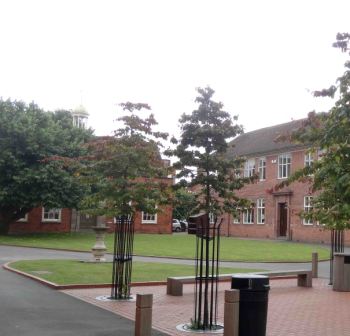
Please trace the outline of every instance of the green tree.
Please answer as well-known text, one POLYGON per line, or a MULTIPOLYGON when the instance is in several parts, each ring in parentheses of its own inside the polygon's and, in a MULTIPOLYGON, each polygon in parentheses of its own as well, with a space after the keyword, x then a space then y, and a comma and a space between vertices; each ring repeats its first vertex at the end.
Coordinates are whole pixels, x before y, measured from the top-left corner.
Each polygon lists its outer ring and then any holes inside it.
POLYGON ((83 204, 85 211, 92 214, 109 216, 114 217, 122 215, 132 215, 137 211, 144 211, 148 213, 154 213, 160 210, 158 206, 169 202, 169 181, 163 178, 168 175, 160 154, 161 140, 167 138, 167 134, 152 130, 158 124, 152 114, 143 119, 136 114, 143 110, 150 110, 149 105, 141 103, 135 104, 128 102, 119 105, 127 114, 118 118, 120 126, 115 132, 114 136, 104 137, 98 137, 89 143, 90 156, 85 159, 84 167, 81 171, 82 177, 92 188, 92 192, 84 199, 83 204))
POLYGON ((45 206, 53 208, 66 207, 77 207, 80 200, 85 193, 85 189, 74 176, 75 171, 73 167, 68 167, 63 162, 53 159, 59 156, 65 156, 72 159, 83 154, 82 144, 91 137, 92 131, 74 128, 72 124, 72 117, 68 111, 46 112, 33 103, 27 105, 23 102, 0 99, 0 234, 8 234, 10 223, 16 221, 34 208, 40 206, 45 206))
MULTIPOLYGON (((312 153, 318 151, 321 153, 318 161, 314 162, 312 166, 298 171, 286 182, 280 185, 279 187, 283 186, 297 180, 302 181, 308 181, 312 183, 312 191, 316 193, 313 199, 313 207, 310 212, 302 214, 305 218, 320 222, 330 229, 335 229, 340 230, 350 228, 350 59, 345 64, 345 71, 343 75, 337 79, 337 84, 333 85, 329 88, 314 92, 314 97, 338 97, 329 112, 316 114, 315 112, 310 112, 302 127, 290 135, 292 141, 310 145, 312 153)), ((337 41, 332 45, 344 52, 349 52, 348 46, 350 38, 350 34, 346 33, 342 34, 337 34, 337 41)))
POLYGON ((137 114, 143 110, 151 110, 147 104, 140 103, 136 104, 128 102, 120 105, 125 114, 116 120, 121 126, 114 132, 114 136, 100 137, 89 143, 89 156, 81 158, 82 167, 81 172, 82 179, 91 187, 91 192, 83 201, 84 210, 95 215, 105 215, 118 219, 115 229, 114 252, 112 275, 111 298, 116 299, 130 299, 130 286, 132 267, 132 259, 134 235, 133 217, 136 211, 142 211, 153 214, 163 209, 157 206, 168 203, 169 179, 166 178, 168 174, 160 154, 161 140, 168 138, 166 133, 157 132, 153 130, 157 123, 152 113, 145 118, 141 118, 137 114))
POLYGON ((180 188, 174 192, 173 201, 173 205, 174 207, 173 212, 173 216, 174 218, 183 219, 187 219, 193 214, 197 204, 196 197, 196 195, 185 188, 180 188))
POLYGON ((239 177, 240 170, 244 161, 242 158, 230 158, 227 154, 228 142, 243 131, 241 126, 235 123, 238 117, 233 117, 227 112, 223 111, 223 103, 212 100, 214 92, 211 87, 197 89, 199 94, 194 101, 199 104, 197 109, 190 114, 183 114, 180 120, 181 130, 181 136, 180 140, 172 139, 176 146, 175 150, 168 150, 167 154, 176 156, 179 160, 174 164, 174 168, 178 170, 179 185, 195 191, 197 203, 195 211, 209 213, 216 215, 226 212, 236 212, 238 207, 247 206, 247 201, 238 198, 235 194, 235 190, 242 188, 244 184, 252 180, 251 178, 243 178, 239 177))

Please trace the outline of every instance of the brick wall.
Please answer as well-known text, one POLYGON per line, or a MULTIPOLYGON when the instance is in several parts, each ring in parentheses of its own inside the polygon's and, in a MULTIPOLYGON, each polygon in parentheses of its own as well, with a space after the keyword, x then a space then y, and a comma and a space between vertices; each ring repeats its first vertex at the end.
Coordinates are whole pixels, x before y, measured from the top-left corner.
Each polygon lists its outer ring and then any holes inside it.
POLYGON ((160 212, 157 215, 157 222, 155 223, 143 223, 142 218, 142 213, 138 212, 135 217, 135 232, 140 233, 149 233, 168 234, 172 233, 172 207, 168 206, 166 207, 162 207, 160 212))
MULTIPOLYGON (((156 222, 144 222, 142 219, 142 213, 138 211, 135 215, 134 222, 135 233, 147 233, 164 234, 168 234, 172 233, 172 214, 173 210, 172 206, 161 206, 159 211, 156 216, 156 222)), ((109 228, 109 232, 114 232, 115 226, 113 219, 109 218, 105 220, 109 228)), ((161 181, 170 187, 174 182, 174 178, 165 178, 161 181)))
MULTIPOLYGON (((243 224, 241 214, 240 224, 234 224, 232 216, 227 214, 223 217, 222 234, 228 236, 263 238, 277 238, 279 235, 279 214, 278 209, 279 203, 285 203, 287 208, 287 234, 286 238, 295 241, 325 243, 330 243, 330 231, 324 230, 322 226, 315 224, 305 226, 299 214, 304 208, 304 196, 311 195, 311 184, 296 182, 289 186, 277 191, 272 190, 281 181, 278 177, 278 154, 266 155, 266 180, 262 181, 258 181, 253 184, 247 185, 242 189, 236 192, 238 196, 252 200, 255 204, 258 198, 263 198, 265 201, 265 224, 257 224, 257 210, 255 205, 254 224, 243 224)), ((304 166, 304 150, 300 150, 292 152, 292 161, 291 168, 292 172, 304 166)), ((350 232, 345 232, 345 241, 346 245, 350 245, 350 232)), ((258 172, 258 156, 256 159, 255 171, 258 172)))
POLYGON ((11 224, 10 229, 10 233, 28 233, 51 232, 70 232, 71 218, 71 210, 66 208, 61 210, 61 221, 57 222, 46 221, 42 219, 42 207, 33 209, 28 215, 27 221, 19 221, 11 224))
MULTIPOLYGON (((168 234, 172 233, 172 207, 168 206, 162 206, 159 212, 156 216, 156 222, 152 223, 143 223, 142 218, 142 213, 138 211, 135 215, 134 222, 135 233, 147 233, 164 234, 168 234)), ((109 227, 108 233, 114 232, 115 228, 115 225, 112 218, 107 218, 106 223, 109 227)))

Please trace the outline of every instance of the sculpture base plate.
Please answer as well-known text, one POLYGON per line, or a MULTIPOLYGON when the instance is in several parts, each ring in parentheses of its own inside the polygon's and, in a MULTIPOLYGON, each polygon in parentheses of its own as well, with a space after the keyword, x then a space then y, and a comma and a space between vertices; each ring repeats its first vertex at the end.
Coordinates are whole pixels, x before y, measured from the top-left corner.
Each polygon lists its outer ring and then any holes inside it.
POLYGON ((127 299, 115 299, 113 298, 109 295, 103 295, 95 298, 97 300, 102 301, 106 301, 123 302, 135 302, 136 300, 136 296, 132 295, 127 299))
POLYGON ((224 328, 223 324, 220 323, 215 325, 215 326, 213 327, 217 329, 204 329, 206 330, 200 329, 194 329, 192 328, 190 323, 185 323, 187 324, 181 324, 177 326, 176 327, 177 330, 185 332, 203 334, 223 334, 224 328))

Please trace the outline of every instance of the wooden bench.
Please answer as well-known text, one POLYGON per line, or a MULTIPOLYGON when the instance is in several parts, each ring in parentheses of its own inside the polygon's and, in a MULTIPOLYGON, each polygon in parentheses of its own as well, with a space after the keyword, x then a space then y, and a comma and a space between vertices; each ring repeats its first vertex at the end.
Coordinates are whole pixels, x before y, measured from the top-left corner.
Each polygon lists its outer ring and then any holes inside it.
POLYGON ((297 285, 301 287, 312 287, 312 271, 310 270, 293 270, 289 271, 277 271, 257 272, 256 272, 252 274, 264 275, 268 276, 270 278, 278 278, 293 277, 297 276, 297 285))
MULTIPOLYGON (((312 287, 312 270, 294 270, 292 271, 274 271, 260 272, 250 273, 253 274, 265 275, 270 278, 274 278, 293 277, 297 276, 297 282, 298 286, 303 287, 312 287)), ((189 284, 195 282, 195 276, 188 276, 184 277, 167 277, 167 294, 174 296, 183 296, 183 284, 189 284)), ((233 274, 220 274, 219 277, 219 281, 231 281, 233 274)))
MULTIPOLYGON (((185 277, 168 277, 167 280, 167 293, 168 295, 177 296, 182 296, 183 294, 183 284, 188 284, 195 283, 195 277, 193 276, 187 276, 185 277)), ((232 276, 232 274, 223 274, 219 275, 219 281, 231 280, 232 276)))

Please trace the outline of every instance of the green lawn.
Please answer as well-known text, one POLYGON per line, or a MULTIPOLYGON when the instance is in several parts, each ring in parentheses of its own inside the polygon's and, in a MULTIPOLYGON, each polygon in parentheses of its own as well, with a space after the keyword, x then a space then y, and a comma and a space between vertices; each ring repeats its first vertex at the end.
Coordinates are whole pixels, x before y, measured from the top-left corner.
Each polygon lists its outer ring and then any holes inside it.
MULTIPOLYGON (((71 260, 45 260, 25 261, 12 262, 11 267, 55 283, 60 285, 71 284, 93 284, 110 283, 112 274, 112 263, 103 263, 99 264, 87 263, 71 260)), ((185 276, 194 275, 194 266, 158 263, 133 262, 132 282, 149 281, 165 281, 167 277, 174 276, 185 276)), ((220 273, 238 273, 262 271, 255 269, 227 268, 220 268, 220 273)))
MULTIPOLYGON (((232 261, 254 261, 283 262, 294 261, 299 262, 306 261, 310 261, 312 252, 318 252, 320 260, 329 258, 329 249, 325 247, 321 247, 314 245, 289 242, 284 241, 262 240, 255 240, 221 237, 220 259, 232 261)), ((134 254, 139 255, 167 256, 171 257, 188 258, 193 258, 195 249, 195 236, 184 234, 163 235, 145 234, 135 234, 134 254)), ((43 247, 57 249, 63 249, 89 251, 93 245, 95 240, 94 234, 73 233, 65 234, 51 233, 53 234, 43 234, 12 236, 0 236, 0 244, 6 244, 22 246, 43 247)), ((106 245, 111 253, 113 244, 113 234, 108 234, 106 240, 106 245)))

